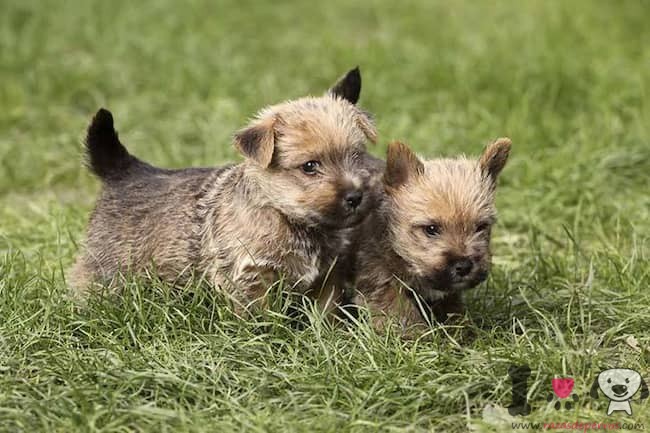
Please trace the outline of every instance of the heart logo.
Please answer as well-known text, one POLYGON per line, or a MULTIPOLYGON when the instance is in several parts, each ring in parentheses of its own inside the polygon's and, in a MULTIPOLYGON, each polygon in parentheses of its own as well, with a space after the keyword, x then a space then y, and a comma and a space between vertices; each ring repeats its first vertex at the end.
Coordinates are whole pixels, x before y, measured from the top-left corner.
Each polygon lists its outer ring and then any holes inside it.
POLYGON ((573 389, 574 385, 574 378, 553 378, 552 381, 552 387, 555 394, 561 399, 567 398, 571 393, 573 389))

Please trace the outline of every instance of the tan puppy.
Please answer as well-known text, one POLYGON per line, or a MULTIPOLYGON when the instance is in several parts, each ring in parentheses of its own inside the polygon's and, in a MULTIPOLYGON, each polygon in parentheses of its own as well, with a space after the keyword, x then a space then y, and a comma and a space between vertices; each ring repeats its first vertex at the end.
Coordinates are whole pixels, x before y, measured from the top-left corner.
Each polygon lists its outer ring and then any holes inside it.
POLYGON ((440 321, 446 320, 448 314, 463 313, 461 293, 486 279, 490 265, 490 233, 496 217, 494 199, 497 177, 507 161, 511 145, 510 139, 502 138, 488 146, 479 160, 460 158, 422 161, 404 144, 396 142, 389 145, 384 180, 384 195, 378 210, 364 222, 361 247, 357 257, 357 270, 355 303, 370 308, 376 328, 382 329, 389 319, 402 325, 405 331, 415 325, 423 325, 430 321, 431 312, 440 321))
POLYGON ((169 170, 154 167, 132 156, 120 142, 114 129, 112 114, 100 109, 89 127, 86 143, 90 169, 101 179, 103 188, 89 222, 86 247, 74 266, 71 280, 78 293, 84 293, 93 282, 115 286, 116 275, 125 272, 140 274, 152 272, 171 282, 182 282, 191 274, 204 276, 233 300, 238 311, 242 311, 255 301, 262 300, 269 286, 281 278, 295 290, 334 306, 338 301, 346 278, 350 278, 349 261, 340 259, 349 254, 351 233, 374 206, 369 190, 375 160, 366 153, 366 140, 376 141, 376 130, 368 114, 356 107, 361 85, 359 69, 353 69, 322 97, 308 97, 265 108, 247 127, 235 134, 235 146, 246 157, 243 163, 224 167, 169 170))

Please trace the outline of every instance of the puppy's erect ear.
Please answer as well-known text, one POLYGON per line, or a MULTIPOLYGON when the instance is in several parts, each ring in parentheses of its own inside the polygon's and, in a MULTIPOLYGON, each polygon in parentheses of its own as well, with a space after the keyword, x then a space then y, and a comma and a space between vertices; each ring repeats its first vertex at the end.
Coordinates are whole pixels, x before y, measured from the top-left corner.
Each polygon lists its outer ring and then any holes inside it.
POLYGON ((268 167, 271 162, 274 150, 276 137, 275 125, 278 120, 277 116, 270 116, 252 121, 247 127, 235 133, 234 138, 234 142, 235 146, 243 156, 254 161, 264 168, 268 167))
POLYGON ((386 187, 394 189, 406 183, 408 179, 414 176, 420 175, 424 173, 424 164, 406 144, 397 141, 389 144, 387 153, 386 168, 384 176, 384 183, 386 187))
POLYGON ((591 398, 596 399, 599 397, 598 391, 599 389, 598 375, 594 381, 590 390, 590 392, 589 394, 591 398))
POLYGON ((511 140, 508 138, 500 138, 487 146, 480 158, 479 163, 482 170, 492 179, 493 183, 495 182, 499 174, 504 167, 508 159, 511 147, 511 140))
POLYGON ((361 88, 361 76, 359 68, 356 67, 345 74, 329 91, 330 94, 346 100, 355 105, 359 100, 361 88))

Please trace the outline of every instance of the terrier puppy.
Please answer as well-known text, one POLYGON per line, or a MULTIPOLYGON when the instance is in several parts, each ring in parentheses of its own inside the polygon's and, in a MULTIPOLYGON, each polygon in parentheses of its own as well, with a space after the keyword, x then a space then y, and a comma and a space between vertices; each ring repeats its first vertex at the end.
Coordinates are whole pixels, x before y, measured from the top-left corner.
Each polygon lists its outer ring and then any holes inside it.
POLYGON ((302 98, 265 108, 246 127, 235 134, 234 145, 245 158, 243 163, 216 168, 194 168, 171 170, 154 167, 132 156, 119 141, 110 112, 100 108, 88 129, 86 148, 90 170, 102 180, 103 188, 89 222, 86 245, 71 273, 74 288, 83 294, 93 282, 115 286, 115 276, 127 272, 141 274, 151 271, 171 283, 183 282, 191 274, 204 276, 231 298, 239 312, 263 299, 268 287, 280 278, 297 291, 313 297, 324 305, 337 305, 344 286, 352 277, 346 260, 353 231, 374 206, 370 192, 375 162, 366 152, 366 141, 376 141, 376 129, 369 115, 356 106, 361 88, 361 76, 357 68, 350 71, 323 96, 302 98))
POLYGON ((400 324, 406 332, 408 328, 429 323, 432 315, 439 321, 444 321, 448 314, 459 314, 463 312, 462 291, 473 287, 487 278, 490 265, 490 233, 496 217, 494 200, 497 178, 507 161, 511 145, 510 139, 502 138, 487 146, 479 160, 460 158, 422 161, 404 144, 396 142, 389 145, 383 182, 384 194, 377 210, 363 223, 360 249, 358 253, 355 304, 366 306, 371 312, 374 325, 381 330, 391 320, 400 324))

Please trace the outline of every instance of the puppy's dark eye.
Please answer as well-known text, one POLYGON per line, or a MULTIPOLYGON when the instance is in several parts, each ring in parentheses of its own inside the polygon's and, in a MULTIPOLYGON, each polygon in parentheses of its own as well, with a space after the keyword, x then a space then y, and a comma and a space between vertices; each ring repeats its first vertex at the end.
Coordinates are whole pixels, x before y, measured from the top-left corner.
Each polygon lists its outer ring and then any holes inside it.
POLYGON ((435 224, 431 224, 423 227, 426 235, 430 237, 432 237, 437 236, 440 232, 440 227, 435 224))
POLYGON ((629 379, 627 377, 625 380, 626 383, 629 383, 629 379))
POLYGON ((611 383, 611 378, 606 381, 609 383, 611 383))
POLYGON ((318 168, 321 164, 317 161, 308 161, 301 166, 302 171, 306 174, 312 175, 317 173, 318 168))
POLYGON ((476 228, 476 233, 479 233, 487 231, 490 227, 489 223, 485 222, 481 223, 479 223, 476 228))

